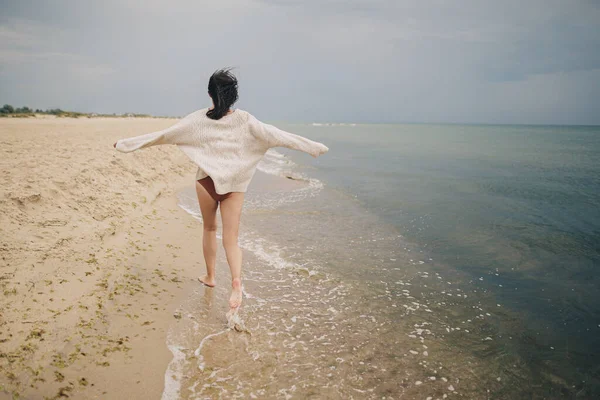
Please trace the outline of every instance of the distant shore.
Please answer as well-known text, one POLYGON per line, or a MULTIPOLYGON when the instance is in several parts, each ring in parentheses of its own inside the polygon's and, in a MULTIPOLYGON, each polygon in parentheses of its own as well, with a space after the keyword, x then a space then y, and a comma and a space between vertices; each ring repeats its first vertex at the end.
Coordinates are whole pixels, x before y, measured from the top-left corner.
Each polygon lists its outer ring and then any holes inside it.
POLYGON ((155 116, 144 114, 106 114, 88 113, 66 112, 57 114, 37 113, 22 113, 0 114, 0 118, 45 118, 49 119, 56 118, 123 118, 144 118, 167 119, 178 119, 181 117, 165 116, 155 116))
POLYGON ((165 116, 154 116, 149 114, 131 113, 123 113, 119 114, 115 113, 107 114, 91 112, 89 113, 73 111, 63 110, 59 108, 43 110, 41 109, 33 109, 27 106, 19 107, 15 107, 6 103, 4 106, 0 107, 0 118, 87 118, 142 118, 179 118, 181 117, 165 116))

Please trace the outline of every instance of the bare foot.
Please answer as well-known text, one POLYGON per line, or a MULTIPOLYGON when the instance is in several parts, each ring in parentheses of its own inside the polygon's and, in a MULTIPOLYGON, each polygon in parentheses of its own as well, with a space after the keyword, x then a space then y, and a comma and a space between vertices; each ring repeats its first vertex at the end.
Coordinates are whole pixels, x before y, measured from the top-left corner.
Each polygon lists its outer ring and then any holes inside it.
POLYGON ((204 276, 198 278, 199 281, 205 285, 209 287, 214 287, 215 285, 215 280, 213 276, 213 278, 209 278, 208 275, 204 275, 204 276))
POLYGON ((242 289, 241 280, 239 279, 233 279, 232 282, 232 291, 229 302, 230 308, 234 309, 240 307, 240 306, 242 302, 242 289))

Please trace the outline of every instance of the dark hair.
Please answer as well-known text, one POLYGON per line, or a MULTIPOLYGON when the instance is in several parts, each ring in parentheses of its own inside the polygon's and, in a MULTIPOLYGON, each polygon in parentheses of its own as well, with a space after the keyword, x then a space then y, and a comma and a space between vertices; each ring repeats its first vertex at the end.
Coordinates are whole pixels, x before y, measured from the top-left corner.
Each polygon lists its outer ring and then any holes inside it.
POLYGON ((228 112, 230 108, 238 99, 238 83, 236 77, 230 72, 231 68, 216 70, 209 79, 208 88, 208 92, 214 103, 214 108, 206 113, 209 118, 217 120, 223 117, 228 112))

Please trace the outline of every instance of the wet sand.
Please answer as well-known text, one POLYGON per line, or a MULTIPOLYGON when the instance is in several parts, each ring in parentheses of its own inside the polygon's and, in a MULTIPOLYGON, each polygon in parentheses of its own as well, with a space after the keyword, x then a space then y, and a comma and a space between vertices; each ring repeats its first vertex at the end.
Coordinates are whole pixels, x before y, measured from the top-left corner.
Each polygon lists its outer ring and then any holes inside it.
POLYGON ((195 279, 204 269, 201 245, 201 227, 177 206, 174 193, 194 179, 195 168, 175 146, 161 146, 130 154, 117 153, 111 145, 118 139, 163 129, 176 121, 165 119, 0 119, 0 400, 18 395, 23 398, 159 398, 163 390, 165 370, 172 356, 165 344, 167 328, 180 317, 174 312, 186 292, 197 283, 195 279))

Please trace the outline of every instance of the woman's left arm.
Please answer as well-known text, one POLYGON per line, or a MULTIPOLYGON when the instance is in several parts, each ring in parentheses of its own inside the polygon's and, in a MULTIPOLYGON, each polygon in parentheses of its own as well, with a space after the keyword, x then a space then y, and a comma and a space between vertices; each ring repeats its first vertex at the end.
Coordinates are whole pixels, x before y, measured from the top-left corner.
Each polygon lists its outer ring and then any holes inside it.
POLYGON ((266 143, 269 148, 274 147, 283 147, 304 152, 316 157, 320 156, 328 151, 328 147, 321 143, 309 139, 280 129, 272 125, 264 123, 254 118, 253 122, 254 130, 262 140, 266 143))

